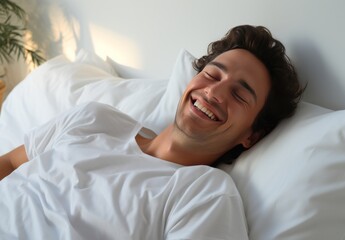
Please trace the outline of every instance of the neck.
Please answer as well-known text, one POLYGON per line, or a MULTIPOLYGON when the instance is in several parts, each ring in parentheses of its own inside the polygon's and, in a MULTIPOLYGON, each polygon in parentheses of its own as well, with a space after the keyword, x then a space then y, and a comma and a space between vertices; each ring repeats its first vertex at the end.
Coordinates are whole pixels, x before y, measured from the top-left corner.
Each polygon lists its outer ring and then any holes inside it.
POLYGON ((141 136, 137 134, 136 140, 139 146, 143 152, 149 155, 168 161, 182 165, 188 166, 193 165, 210 165, 220 156, 216 156, 208 153, 207 151, 202 151, 206 148, 199 144, 195 144, 192 142, 180 137, 176 137, 174 133, 174 127, 175 126, 171 125, 161 132, 159 135, 152 139, 148 139, 141 136))

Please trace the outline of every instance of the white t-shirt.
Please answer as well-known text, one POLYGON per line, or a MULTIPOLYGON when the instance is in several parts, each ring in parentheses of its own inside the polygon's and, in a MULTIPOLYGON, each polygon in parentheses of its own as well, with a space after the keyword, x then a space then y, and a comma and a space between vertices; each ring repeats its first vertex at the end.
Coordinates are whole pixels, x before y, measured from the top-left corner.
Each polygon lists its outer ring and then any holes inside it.
POLYGON ((141 151, 134 138, 141 129, 141 125, 126 115, 109 106, 98 103, 90 103, 75 108, 43 126, 32 131, 25 138, 25 146, 30 160, 0 182, 1 199, 0 204, 0 239, 61 239, 68 240, 91 239, 117 239, 121 240, 134 239, 146 240, 165 239, 193 239, 197 240, 226 239, 242 240, 248 239, 245 218, 241 198, 231 178, 221 170, 205 166, 186 167, 149 156, 141 151))

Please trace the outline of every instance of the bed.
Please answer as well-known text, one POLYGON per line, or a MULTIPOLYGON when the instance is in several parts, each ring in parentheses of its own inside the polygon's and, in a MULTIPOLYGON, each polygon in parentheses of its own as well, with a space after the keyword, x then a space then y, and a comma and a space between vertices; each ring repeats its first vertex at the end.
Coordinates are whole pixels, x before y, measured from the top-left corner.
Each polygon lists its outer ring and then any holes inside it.
MULTIPOLYGON (((345 197, 345 150, 344 146, 345 132, 344 111, 334 111, 302 101, 294 118, 285 121, 272 133, 253 148, 241 155, 234 165, 222 165, 218 167, 231 175, 241 194, 252 239, 341 239, 345 236, 343 229, 345 217, 344 207, 345 197)), ((93 101, 104 103, 115 107, 141 122, 146 127, 158 133, 174 118, 174 112, 166 109, 175 109, 179 98, 188 81, 195 73, 191 63, 194 58, 187 50, 181 50, 178 56, 170 79, 124 79, 118 76, 114 67, 114 61, 108 58, 106 62, 96 55, 85 51, 80 51, 73 62, 62 55, 50 60, 34 71, 12 91, 4 103, 0 122, 1 138, 1 154, 21 144, 24 133, 74 106, 93 101)))
MULTIPOLYGON (((288 41, 287 33, 279 32, 288 42, 288 48, 295 46, 295 52, 290 51, 296 63, 301 77, 309 81, 307 91, 294 116, 284 121, 270 134, 252 148, 241 155, 233 165, 222 164, 216 167, 232 178, 241 197, 248 233, 248 238, 252 240, 288 240, 292 239, 305 240, 345 240, 345 115, 343 70, 339 66, 341 58, 333 59, 335 68, 339 68, 333 73, 335 83, 326 84, 321 80, 332 75, 325 73, 324 69, 315 67, 315 63, 320 63, 322 51, 317 43, 313 46, 299 42, 288 41), (302 50, 309 54, 303 55, 302 50)), ((164 74, 158 71, 150 75, 160 61, 155 59, 148 65, 144 67, 147 71, 135 71, 136 61, 132 62, 132 68, 126 68, 127 60, 111 52, 106 53, 100 49, 91 49, 86 46, 78 51, 75 57, 71 58, 65 53, 51 58, 44 64, 33 71, 11 91, 2 106, 0 118, 0 155, 21 144, 25 133, 76 106, 92 101, 103 103, 112 106, 128 115, 157 134, 173 120, 178 100, 189 81, 196 73, 191 63, 201 51, 201 47, 191 44, 196 39, 191 36, 188 41, 197 54, 193 54, 176 43, 168 49, 165 59, 169 64, 164 65, 164 74)), ((303 33, 303 26, 296 31, 291 30, 297 24, 293 21, 288 29, 294 36, 304 33, 304 38, 319 36, 313 23, 306 21, 312 32, 303 33)), ((271 20, 257 14, 250 19, 238 17, 231 23, 250 21, 270 24, 271 20)), ((337 16, 344 4, 337 1, 338 7, 324 8, 327 15, 337 16)), ((336 39, 330 47, 328 52, 336 52, 337 47, 342 46, 336 39)), ((91 12, 93 3, 87 3, 82 10, 87 14, 91 12)), ((272 25, 272 29, 278 29, 280 24, 287 26, 282 20, 272 25)), ((273 1, 266 1, 259 9, 269 6, 273 1)), ((326 7, 322 5, 313 6, 315 10, 326 7)), ((307 4, 299 7, 303 10, 309 9, 307 4)), ((242 3, 238 7, 245 10, 246 4, 242 3)), ((90 21, 95 20, 93 15, 88 15, 90 21)), ((183 26, 183 18, 176 24, 183 26)), ((212 36, 219 35, 213 29, 212 36)), ((307 11, 310 16, 314 16, 312 11, 307 11)), ((185 11, 192 8, 187 4, 185 11)), ((303 18, 301 13, 296 19, 303 18)), ((24 206, 18 203, 19 209, 24 206)), ((100 45, 105 43, 99 40, 100 45)), ((74 6, 68 6, 75 10, 74 6)), ((154 53, 153 58, 158 54, 154 53)))

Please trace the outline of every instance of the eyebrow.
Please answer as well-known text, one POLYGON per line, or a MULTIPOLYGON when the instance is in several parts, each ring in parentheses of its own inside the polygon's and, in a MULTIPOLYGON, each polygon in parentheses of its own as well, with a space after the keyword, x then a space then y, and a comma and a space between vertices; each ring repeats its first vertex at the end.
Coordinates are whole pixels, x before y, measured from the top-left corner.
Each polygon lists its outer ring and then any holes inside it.
MULTIPOLYGON (((250 92, 250 93, 254 98, 256 102, 257 100, 257 95, 255 91, 245 80, 241 79, 239 82, 242 87, 243 87, 250 92)), ((228 72, 228 68, 223 64, 219 62, 215 61, 212 61, 207 64, 215 66, 218 68, 222 71, 227 73, 228 72)))

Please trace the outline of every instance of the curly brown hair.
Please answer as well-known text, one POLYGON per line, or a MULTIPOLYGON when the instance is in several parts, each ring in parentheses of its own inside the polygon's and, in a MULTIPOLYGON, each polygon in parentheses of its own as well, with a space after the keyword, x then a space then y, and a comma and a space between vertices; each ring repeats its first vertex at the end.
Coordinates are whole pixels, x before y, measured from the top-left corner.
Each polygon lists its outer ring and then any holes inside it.
MULTIPOLYGON (((270 76, 271 88, 264 106, 257 116, 252 126, 252 132, 259 133, 260 139, 267 135, 277 126, 280 121, 293 115, 300 99, 305 88, 300 85, 295 69, 286 53, 284 45, 278 40, 272 37, 271 32, 266 28, 262 26, 241 25, 233 28, 221 39, 211 43, 208 47, 208 54, 194 61, 193 66, 200 73, 205 66, 219 55, 227 51, 234 49, 244 49, 250 52, 258 58, 266 67, 270 76)), ((238 146, 226 153, 220 160, 230 162, 245 150, 242 146, 238 146)))

